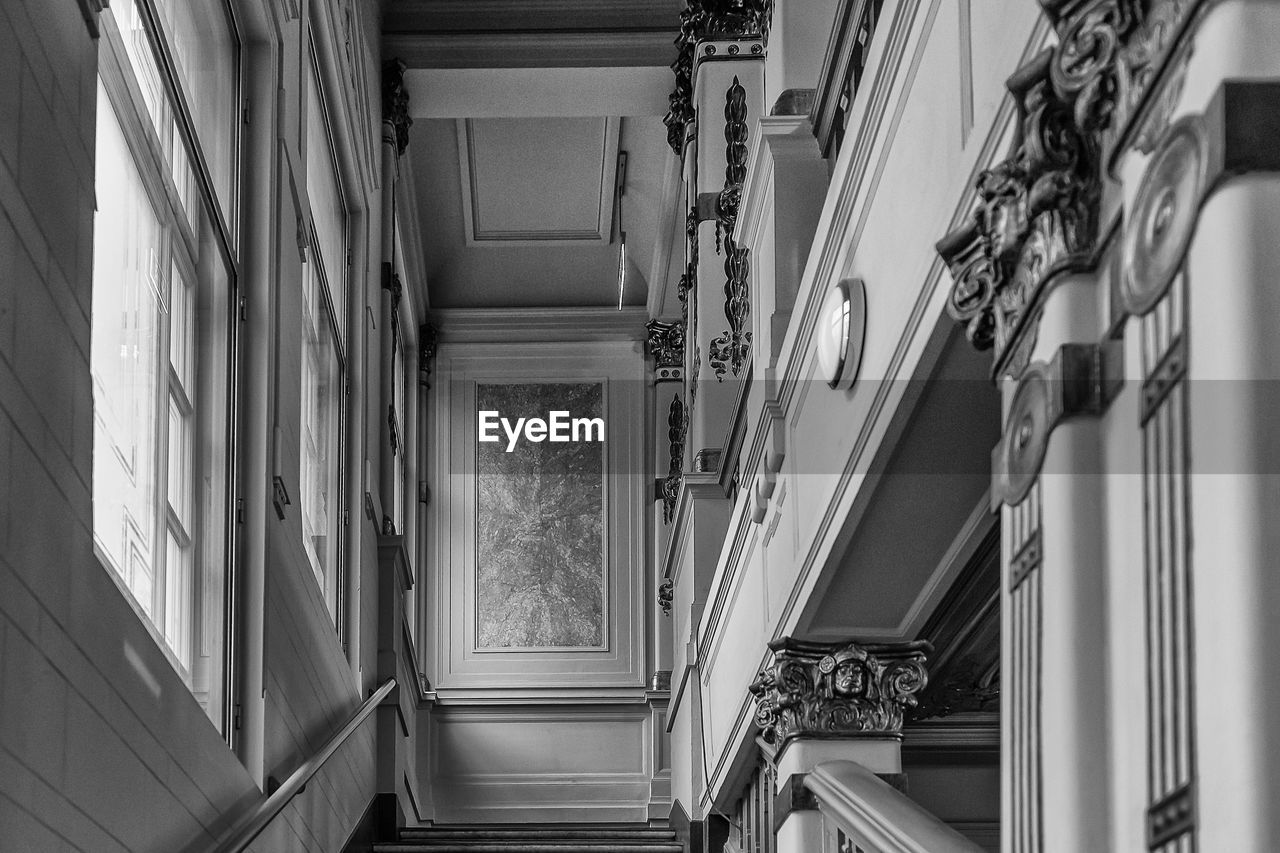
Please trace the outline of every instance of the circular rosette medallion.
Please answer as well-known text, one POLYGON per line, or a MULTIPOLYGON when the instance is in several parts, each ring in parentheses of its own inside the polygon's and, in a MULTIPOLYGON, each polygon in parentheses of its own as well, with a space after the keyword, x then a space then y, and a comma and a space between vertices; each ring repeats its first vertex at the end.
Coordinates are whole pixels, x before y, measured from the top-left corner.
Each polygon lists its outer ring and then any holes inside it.
POLYGON ((1185 256, 1197 219, 1206 171, 1206 133, 1199 117, 1187 117, 1173 125, 1147 168, 1125 229, 1122 256, 1124 273, 1120 282, 1122 299, 1126 309, 1137 316, 1150 311, 1167 291, 1185 256))
POLYGON ((1026 496, 1039 473, 1043 464, 1050 430, 1051 398, 1050 381, 1044 364, 1036 363, 1029 366, 1022 376, 1010 410, 1000 450, 1001 469, 1004 473, 1004 501, 1011 506, 1019 504, 1026 496))

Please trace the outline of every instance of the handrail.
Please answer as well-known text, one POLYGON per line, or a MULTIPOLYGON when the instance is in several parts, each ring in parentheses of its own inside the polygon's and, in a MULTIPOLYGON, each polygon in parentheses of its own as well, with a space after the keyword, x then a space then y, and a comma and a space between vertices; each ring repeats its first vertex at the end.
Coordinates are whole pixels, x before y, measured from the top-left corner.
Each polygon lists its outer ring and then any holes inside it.
POLYGON ((267 826, 304 787, 307 783, 396 687, 397 683, 395 677, 389 678, 370 695, 339 730, 327 740, 323 747, 305 761, 272 793, 230 830, 225 840, 215 848, 216 853, 241 853, 267 826))
POLYGON ((821 813, 828 816, 858 844, 871 853, 982 853, 980 847, 947 825, 934 815, 862 766, 852 761, 832 761, 821 764, 804 778, 804 786, 816 796, 821 813))

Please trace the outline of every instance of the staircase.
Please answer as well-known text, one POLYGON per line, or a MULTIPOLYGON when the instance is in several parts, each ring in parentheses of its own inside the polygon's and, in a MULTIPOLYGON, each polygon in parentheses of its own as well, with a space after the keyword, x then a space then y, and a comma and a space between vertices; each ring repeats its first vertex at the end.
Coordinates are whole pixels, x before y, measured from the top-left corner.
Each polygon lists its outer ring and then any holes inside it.
POLYGON ((399 841, 374 844, 374 853, 682 853, 683 849, 672 831, 633 825, 602 824, 598 826, 576 825, 508 825, 423 827, 401 829, 399 841))

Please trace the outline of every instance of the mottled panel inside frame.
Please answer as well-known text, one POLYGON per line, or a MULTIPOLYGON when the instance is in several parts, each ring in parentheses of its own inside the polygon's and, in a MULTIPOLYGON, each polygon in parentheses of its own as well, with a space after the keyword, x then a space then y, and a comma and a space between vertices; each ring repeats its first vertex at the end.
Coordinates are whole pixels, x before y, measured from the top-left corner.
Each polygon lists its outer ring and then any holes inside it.
MULTIPOLYGON (((605 471, 602 441, 536 442, 520 439, 509 453, 505 434, 499 442, 477 443, 476 580, 476 647, 482 649, 517 648, 575 648, 604 646, 605 628, 604 595, 605 584, 603 476, 605 471)), ((495 411, 514 425, 518 418, 547 418, 550 411, 566 411, 574 418, 603 418, 603 386, 598 383, 477 384, 477 410, 495 411)))

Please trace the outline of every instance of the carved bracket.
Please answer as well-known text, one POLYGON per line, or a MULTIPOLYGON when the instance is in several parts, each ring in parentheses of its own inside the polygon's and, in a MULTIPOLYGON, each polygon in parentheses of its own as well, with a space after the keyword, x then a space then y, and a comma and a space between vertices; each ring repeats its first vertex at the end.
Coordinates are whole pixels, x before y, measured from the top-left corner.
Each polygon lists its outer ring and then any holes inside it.
POLYGON ((750 689, 757 702, 755 718, 766 741, 780 748, 795 737, 837 738, 844 737, 900 737, 905 710, 917 705, 917 696, 927 683, 925 656, 930 646, 924 642, 883 645, 862 645, 855 643, 825 644, 783 638, 770 644, 774 662, 758 674, 750 689))
POLYGON ((657 597, 658 602, 664 615, 670 616, 672 613, 674 590, 674 586, 671 579, 664 579, 658 588, 657 597))

